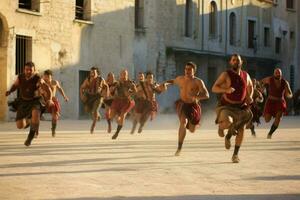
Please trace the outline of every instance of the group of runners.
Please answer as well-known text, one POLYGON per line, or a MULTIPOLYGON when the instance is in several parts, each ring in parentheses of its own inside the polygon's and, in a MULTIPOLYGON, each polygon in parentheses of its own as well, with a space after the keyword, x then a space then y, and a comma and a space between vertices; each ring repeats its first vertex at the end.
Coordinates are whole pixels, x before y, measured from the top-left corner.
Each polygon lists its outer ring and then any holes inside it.
MULTIPOLYGON (((130 112, 133 124, 130 134, 134 134, 138 126, 138 133, 141 133, 146 122, 153 119, 158 111, 158 104, 155 96, 164 92, 173 85, 179 86, 179 98, 175 103, 176 111, 179 119, 178 144, 175 156, 180 155, 187 131, 194 132, 201 122, 201 101, 209 98, 209 93, 203 81, 195 75, 197 67, 192 61, 185 64, 184 75, 156 84, 153 72, 139 73, 138 82, 128 78, 128 71, 124 68, 120 73, 117 81, 113 73, 108 73, 107 78, 102 78, 97 67, 92 67, 88 76, 80 86, 80 98, 84 105, 85 111, 91 114, 92 118, 90 133, 93 134, 97 123, 100 119, 99 108, 105 108, 105 116, 107 123, 107 132, 111 134, 113 121, 117 122, 117 127, 112 136, 113 140, 117 139, 124 124, 126 117, 130 112)), ((250 78, 249 74, 242 69, 243 62, 240 55, 234 53, 229 60, 229 68, 220 74, 212 88, 212 92, 220 95, 216 109, 216 118, 215 122, 218 126, 218 135, 224 138, 226 150, 231 148, 231 137, 235 135, 235 144, 232 159, 233 164, 239 162, 238 153, 243 141, 245 128, 249 128, 255 137, 255 123, 260 123, 260 117, 264 116, 266 123, 275 118, 266 138, 271 139, 273 134, 278 127, 282 116, 286 113, 287 107, 285 98, 293 98, 289 83, 282 76, 281 69, 275 68, 274 74, 259 81, 250 78)), ((16 126, 20 129, 29 127, 29 133, 24 143, 26 146, 30 146, 33 140, 38 134, 41 115, 46 111, 52 114, 52 124, 51 131, 54 138, 56 134, 56 127, 61 109, 59 102, 56 96, 57 89, 66 101, 69 101, 59 82, 53 79, 52 70, 45 70, 42 76, 38 74, 33 62, 27 62, 24 67, 24 73, 20 74, 10 89, 6 93, 6 97, 18 89, 18 97, 12 104, 16 112, 16 126)))

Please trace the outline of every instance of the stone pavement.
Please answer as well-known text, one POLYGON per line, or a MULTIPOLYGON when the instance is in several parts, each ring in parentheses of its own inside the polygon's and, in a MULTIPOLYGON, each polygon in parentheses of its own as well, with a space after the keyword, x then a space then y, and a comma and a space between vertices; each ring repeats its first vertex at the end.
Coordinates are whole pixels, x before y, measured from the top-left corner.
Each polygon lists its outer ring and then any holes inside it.
POLYGON ((208 117, 204 118, 203 127, 194 134, 188 134, 180 157, 174 157, 177 143, 177 122, 175 116, 169 115, 161 115, 153 122, 148 124, 142 134, 129 135, 129 122, 116 141, 111 140, 111 134, 105 133, 106 124, 102 121, 97 127, 97 131, 92 135, 88 133, 90 121, 62 120, 58 126, 57 137, 52 138, 49 129, 50 121, 42 121, 40 137, 33 141, 32 147, 27 148, 23 145, 26 135, 24 130, 18 131, 14 128, 14 123, 0 123, 0 199, 60 199, 67 200, 71 199, 146 200, 160 199, 167 200, 207 200, 238 200, 263 199, 278 200, 300 200, 300 117, 286 117, 283 121, 281 128, 276 132, 272 140, 266 140, 266 133, 269 125, 262 124, 257 131, 257 138, 251 138, 250 131, 246 131, 245 144, 241 147, 240 156, 241 161, 238 165, 231 163, 232 150, 225 150, 223 139, 217 136, 216 128, 208 117))

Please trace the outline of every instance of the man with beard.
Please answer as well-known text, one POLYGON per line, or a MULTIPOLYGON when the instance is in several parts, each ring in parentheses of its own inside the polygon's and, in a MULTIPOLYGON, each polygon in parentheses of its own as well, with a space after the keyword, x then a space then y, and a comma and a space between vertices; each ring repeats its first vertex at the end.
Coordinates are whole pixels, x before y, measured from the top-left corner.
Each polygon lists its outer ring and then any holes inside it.
POLYGON ((146 80, 144 81, 143 77, 140 73, 139 79, 141 80, 137 86, 137 91, 135 101, 135 105, 133 117, 133 126, 130 134, 134 134, 136 127, 139 122, 140 125, 137 133, 141 133, 146 122, 151 115, 151 120, 153 119, 155 114, 157 113, 158 107, 155 94, 159 94, 165 90, 166 90, 165 84, 160 85, 154 82, 154 77, 152 72, 147 72, 146 75, 146 80))
POLYGON ((55 137, 56 133, 56 128, 58 119, 60 115, 61 107, 59 102, 57 98, 56 97, 56 91, 58 90, 61 94, 66 102, 70 101, 69 100, 69 99, 65 94, 63 89, 58 81, 53 79, 53 74, 51 70, 47 70, 45 71, 44 72, 43 79, 47 85, 51 88, 53 96, 52 101, 53 99, 54 104, 53 105, 46 108, 48 111, 52 116, 52 127, 51 129, 52 133, 52 137, 55 137))
POLYGON ((180 124, 178 134, 178 145, 176 153, 175 151, 175 156, 179 156, 181 152, 183 143, 186 135, 186 129, 193 133, 196 129, 196 126, 199 125, 201 117, 201 113, 200 100, 209 99, 209 94, 202 80, 195 76, 196 71, 197 67, 193 62, 188 62, 185 66, 185 75, 179 76, 172 80, 167 81, 165 85, 173 84, 178 85, 180 92, 180 99, 175 102, 177 114, 180 120, 180 124))
POLYGON ((108 96, 108 87, 105 80, 101 77, 100 78, 99 70, 97 67, 93 67, 90 69, 90 73, 88 77, 82 84, 80 88, 80 97, 83 103, 84 103, 85 109, 86 112, 91 113, 93 122, 90 129, 90 133, 93 135, 97 120, 99 120, 100 116, 99 109, 102 103, 103 99, 103 98, 108 96))
POLYGON ((108 122, 111 123, 111 120, 115 118, 117 115, 117 125, 118 123, 117 129, 115 133, 112 137, 112 139, 116 139, 118 137, 119 133, 123 126, 126 116, 130 110, 134 107, 135 103, 131 96, 137 92, 136 85, 135 86, 134 82, 128 79, 128 71, 124 69, 120 73, 120 78, 116 85, 116 89, 114 98, 111 106, 111 110, 108 122))
POLYGON ((274 72, 273 76, 267 77, 262 80, 263 84, 268 86, 268 96, 266 101, 264 110, 264 114, 263 114, 266 122, 270 122, 273 116, 275 119, 273 123, 267 136, 268 139, 271 139, 273 134, 278 127, 282 117, 286 112, 287 107, 286 103, 285 98, 292 98, 293 96, 289 83, 284 79, 282 77, 282 73, 280 69, 276 68, 274 72))
POLYGON ((24 67, 24 73, 19 75, 9 91, 6 92, 6 96, 8 96, 16 90, 18 89, 19 91, 18 104, 16 108, 17 113, 16 114, 16 125, 18 129, 26 128, 30 125, 30 130, 27 138, 23 145, 30 146, 33 139, 36 133, 39 129, 40 118, 40 114, 42 105, 42 96, 45 96, 44 101, 48 107, 53 105, 52 96, 52 92, 50 88, 40 77, 35 70, 35 66, 33 62, 27 62, 24 67), (43 88, 42 90, 39 88, 43 88))
POLYGON ((252 82, 249 75, 241 69, 242 65, 242 60, 239 54, 235 54, 231 56, 229 63, 230 68, 219 76, 212 88, 213 93, 222 94, 216 110, 217 117, 216 122, 219 126, 218 133, 220 137, 224 137, 224 130, 228 128, 228 132, 225 138, 225 148, 229 150, 231 145, 230 140, 232 135, 236 135, 235 145, 234 152, 232 158, 232 163, 238 163, 239 161, 238 153, 243 140, 245 125, 250 122, 252 118, 252 114, 249 106, 252 102, 253 89, 252 82))

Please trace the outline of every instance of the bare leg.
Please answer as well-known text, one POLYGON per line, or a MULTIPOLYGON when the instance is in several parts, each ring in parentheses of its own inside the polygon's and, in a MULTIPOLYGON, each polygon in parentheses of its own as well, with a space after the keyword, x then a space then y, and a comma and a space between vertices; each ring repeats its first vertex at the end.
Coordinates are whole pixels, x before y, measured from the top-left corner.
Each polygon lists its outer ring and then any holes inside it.
POLYGON ((282 112, 278 112, 275 117, 275 119, 273 123, 267 136, 268 139, 271 139, 272 138, 272 134, 275 132, 279 125, 282 117, 283 115, 283 113, 282 112))
POLYGON ((243 141, 244 135, 244 128, 240 128, 238 131, 238 133, 235 140, 235 147, 234 152, 232 158, 232 162, 234 163, 238 163, 240 161, 238 157, 238 153, 241 145, 243 141))
POLYGON ((152 113, 144 113, 141 118, 140 123, 139 130, 138 128, 138 133, 141 133, 145 124, 149 118, 151 114, 152 113))
POLYGON ((116 139, 118 137, 119 133, 121 130, 123 126, 125 118, 126 118, 127 113, 121 113, 120 116, 119 116, 117 121, 118 125, 117 129, 115 133, 112 137, 112 139, 116 139))
POLYGON ((218 123, 219 125, 218 134, 220 137, 224 137, 225 133, 224 135, 224 130, 226 129, 230 129, 228 128, 232 125, 233 121, 233 118, 227 115, 228 116, 225 116, 221 115, 220 118, 222 117, 221 121, 220 119, 218 123))
POLYGON ((176 153, 175 151, 175 156, 179 156, 181 151, 182 147, 186 134, 186 128, 187 120, 185 116, 183 115, 181 115, 180 118, 180 125, 178 133, 178 145, 176 153))
POLYGON ((57 114, 59 113, 53 110, 52 111, 52 128, 51 129, 52 133, 52 137, 55 137, 56 133, 56 128, 59 114, 57 114))
POLYGON ((131 134, 135 134, 134 133, 136 129, 136 125, 137 127, 138 122, 140 122, 141 114, 139 113, 134 112, 133 117, 133 125, 131 130, 131 134))
POLYGON ((17 120, 16 122, 16 126, 18 129, 22 129, 26 127, 27 125, 25 117, 24 119, 17 120))
POLYGON ((188 122, 189 123, 188 128, 189 126, 188 130, 192 133, 194 133, 196 130, 196 125, 194 125, 188 122))
POLYGON ((92 113, 93 117, 93 121, 90 129, 90 133, 93 134, 94 132, 94 128, 95 130, 96 123, 100 116, 98 112, 96 111, 92 113))
POLYGON ((40 111, 36 109, 33 109, 32 112, 31 124, 29 133, 27 138, 25 142, 24 141, 24 145, 29 146, 30 146, 33 139, 35 135, 35 134, 39 129, 40 115, 40 111))
POLYGON ((108 127, 108 128, 107 132, 110 133, 111 133, 111 128, 112 130, 111 123, 110 114, 111 116, 110 112, 111 114, 111 108, 109 107, 107 108, 106 109, 106 116, 108 127))
POLYGON ((109 125, 108 126, 108 133, 112 132, 111 131, 111 123, 114 118, 115 117, 117 113, 114 109, 110 109, 110 114, 109 112, 108 119, 107 120, 109 125))

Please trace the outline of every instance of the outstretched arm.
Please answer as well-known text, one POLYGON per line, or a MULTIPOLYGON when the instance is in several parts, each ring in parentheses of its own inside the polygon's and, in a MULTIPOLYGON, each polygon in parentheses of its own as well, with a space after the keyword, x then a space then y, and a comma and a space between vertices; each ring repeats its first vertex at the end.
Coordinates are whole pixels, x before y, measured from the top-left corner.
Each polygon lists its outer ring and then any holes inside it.
POLYGON ((154 92, 158 94, 160 94, 165 91, 167 90, 167 88, 166 83, 159 84, 155 83, 157 84, 154 84, 153 89, 154 92))
POLYGON ((101 96, 104 96, 102 97, 106 98, 110 95, 109 92, 109 87, 105 80, 103 79, 101 84, 102 84, 101 96))
POLYGON ((56 81, 57 88, 58 90, 61 94, 67 103, 69 100, 69 99, 65 94, 64 90, 63 89, 58 81, 56 81))
POLYGON ((19 85, 19 78, 17 78, 11 87, 10 90, 6 91, 5 95, 8 96, 12 93, 18 89, 19 85))
POLYGON ((270 83, 270 78, 272 77, 268 77, 264 78, 260 81, 263 85, 264 86, 265 85, 269 85, 270 83))
POLYGON ((251 79, 248 73, 247 74, 247 89, 246 100, 247 104, 251 104, 253 101, 253 97, 252 99, 253 95, 253 84, 251 79))
POLYGON ((198 94, 197 95, 197 99, 200 100, 204 100, 209 98, 209 93, 203 81, 201 80, 199 80, 199 84, 200 90, 198 94))
POLYGON ((133 81, 129 83, 131 84, 130 87, 130 88, 133 94, 137 93, 137 86, 136 85, 133 81))
POLYGON ((289 81, 286 81, 285 92, 285 96, 288 98, 292 98, 293 96, 290 86, 288 82, 289 81))

